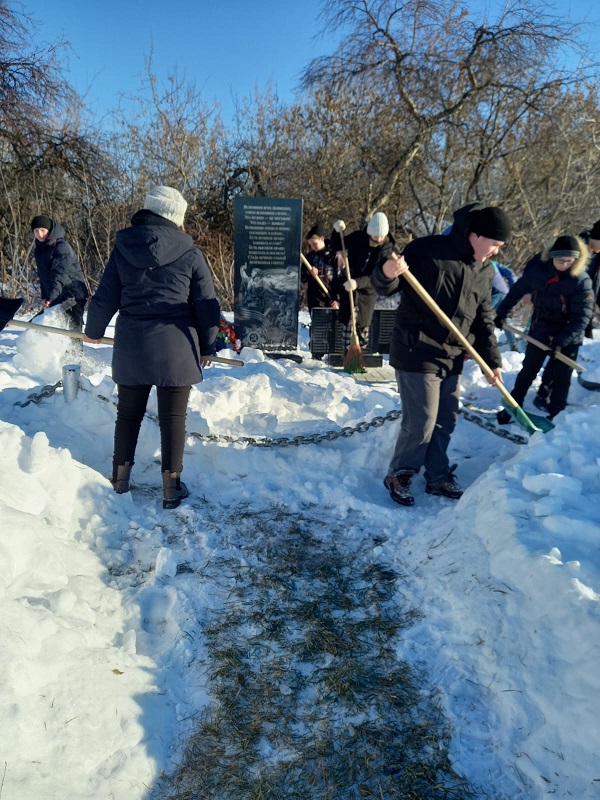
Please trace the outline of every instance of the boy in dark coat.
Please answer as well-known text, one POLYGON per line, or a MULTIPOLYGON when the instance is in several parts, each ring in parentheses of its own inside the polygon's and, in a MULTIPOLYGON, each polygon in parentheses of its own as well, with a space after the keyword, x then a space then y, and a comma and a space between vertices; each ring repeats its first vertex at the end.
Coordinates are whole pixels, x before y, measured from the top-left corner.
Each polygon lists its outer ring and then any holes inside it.
POLYGON ((118 493, 129 492, 129 480, 140 428, 152 386, 156 386, 161 437, 161 455, 164 508, 175 508, 188 493, 187 488, 180 480, 185 439, 185 418, 191 385, 202 380, 201 368, 212 353, 219 326, 220 312, 210 271, 203 254, 194 244, 192 238, 181 230, 187 203, 178 191, 166 186, 158 186, 146 195, 143 209, 134 214, 131 228, 118 231, 114 247, 97 290, 90 302, 84 341, 98 342, 113 316, 117 313, 111 375, 118 386, 118 402, 113 461, 113 486, 118 493))
POLYGON ((307 303, 309 312, 314 308, 338 308, 337 291, 332 285, 334 276, 337 271, 337 265, 334 252, 329 241, 326 237, 326 232, 324 226, 321 222, 317 222, 309 230, 306 236, 306 241, 309 247, 306 258, 313 270, 313 275, 319 278, 328 290, 329 295, 325 294, 315 279, 309 276, 307 269, 302 270, 302 283, 306 284, 307 290, 307 303))
POLYGON ((68 329, 82 331, 84 310, 88 292, 79 260, 71 245, 66 240, 63 226, 48 216, 42 214, 34 217, 31 222, 31 228, 35 238, 34 256, 40 283, 43 309, 60 305, 66 316, 68 329))
POLYGON ((379 294, 388 295, 401 291, 401 301, 396 311, 390 351, 390 364, 395 368, 402 407, 401 427, 384 484, 394 502, 407 507, 415 502, 410 490, 413 476, 425 467, 426 493, 457 499, 463 494, 446 452, 459 414, 460 381, 465 353, 450 332, 401 276, 409 268, 429 294, 492 368, 494 376, 487 379, 493 384, 500 379, 501 358, 494 333, 491 291, 494 270, 490 263, 510 236, 511 224, 502 209, 491 207, 481 208, 472 204, 455 212, 452 228, 448 234, 423 237, 408 243, 399 259, 391 259, 375 269, 371 280, 379 294))
MULTIPOLYGON (((575 361, 593 310, 592 282, 586 271, 589 257, 588 248, 578 236, 562 235, 557 238, 549 250, 539 253, 528 262, 523 273, 497 308, 496 326, 501 328, 511 309, 526 295, 530 295, 533 307, 530 336, 575 361)), ((522 405, 528 390, 542 367, 547 353, 535 345, 528 343, 524 360, 511 394, 518 404, 522 405)), ((547 419, 552 419, 566 407, 572 371, 571 367, 559 360, 554 360, 551 372, 552 377, 551 390, 547 399, 549 415, 547 419)), ((513 420, 510 414, 505 410, 498 412, 498 423, 507 424, 513 420)))

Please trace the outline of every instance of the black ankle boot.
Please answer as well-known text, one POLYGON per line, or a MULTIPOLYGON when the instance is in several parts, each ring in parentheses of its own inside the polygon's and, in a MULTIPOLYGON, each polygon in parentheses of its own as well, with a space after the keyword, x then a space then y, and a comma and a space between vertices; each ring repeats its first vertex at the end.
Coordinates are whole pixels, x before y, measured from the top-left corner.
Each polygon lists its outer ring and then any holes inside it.
POLYGON ((175 472, 171 472, 167 470, 162 473, 163 489, 163 509, 173 509, 178 507, 182 499, 188 497, 189 493, 185 484, 180 479, 179 473, 175 472))

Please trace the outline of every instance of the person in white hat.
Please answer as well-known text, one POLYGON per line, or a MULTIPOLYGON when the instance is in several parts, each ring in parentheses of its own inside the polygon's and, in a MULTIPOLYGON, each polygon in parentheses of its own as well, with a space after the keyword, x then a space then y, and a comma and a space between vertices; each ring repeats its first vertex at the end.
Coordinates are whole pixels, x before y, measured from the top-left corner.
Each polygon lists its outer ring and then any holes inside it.
POLYGON ((164 508, 176 508, 189 492, 180 478, 185 440, 185 419, 191 385, 202 381, 202 368, 213 351, 220 319, 220 311, 211 274, 203 253, 195 246, 192 237, 182 231, 187 202, 175 188, 160 185, 145 195, 144 208, 133 214, 131 227, 117 232, 115 244, 98 287, 90 302, 84 340, 93 343, 100 340, 113 316, 118 312, 112 362, 112 376, 119 390, 114 443, 112 484, 117 494, 129 491, 131 473, 139 433, 151 388, 156 386, 161 440, 161 456, 164 508))
POLYGON ((338 319, 343 325, 342 341, 344 352, 349 348, 352 332, 349 292, 353 291, 358 340, 363 349, 368 344, 369 330, 378 296, 371 283, 371 275, 376 266, 385 262, 393 252, 394 240, 389 231, 389 223, 386 214, 382 212, 376 212, 370 220, 366 228, 357 230, 345 237, 345 243, 348 256, 351 280, 347 280, 345 270, 340 236, 334 232, 332 236, 332 247, 335 248, 338 267, 339 305, 338 319))

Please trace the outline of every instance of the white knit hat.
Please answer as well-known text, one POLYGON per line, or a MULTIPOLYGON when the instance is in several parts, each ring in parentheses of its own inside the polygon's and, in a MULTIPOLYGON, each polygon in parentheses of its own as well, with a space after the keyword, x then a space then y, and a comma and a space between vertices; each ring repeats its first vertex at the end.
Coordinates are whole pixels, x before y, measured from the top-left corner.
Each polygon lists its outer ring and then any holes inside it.
POLYGON ((367 228, 367 232, 370 236, 377 237, 385 237, 389 232, 389 224, 387 216, 382 212, 376 212, 369 222, 367 228))
POLYGON ((146 196, 144 202, 144 208, 153 212, 173 222, 179 227, 183 226, 184 218, 188 204, 179 191, 173 188, 163 185, 159 185, 152 189, 146 196))

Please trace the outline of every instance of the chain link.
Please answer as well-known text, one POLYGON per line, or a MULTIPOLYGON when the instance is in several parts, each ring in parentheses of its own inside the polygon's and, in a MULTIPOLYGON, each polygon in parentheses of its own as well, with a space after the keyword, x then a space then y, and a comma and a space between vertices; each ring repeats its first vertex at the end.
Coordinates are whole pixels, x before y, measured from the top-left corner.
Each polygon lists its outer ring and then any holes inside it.
POLYGON ((62 380, 60 380, 52 385, 46 385, 39 393, 32 393, 27 396, 27 400, 14 402, 14 405, 21 407, 25 407, 31 403, 39 404, 44 399, 53 395, 59 387, 62 387, 62 380))
POLYGON ((503 427, 498 427, 497 422, 492 422, 492 418, 488 421, 477 409, 463 406, 459 411, 465 419, 476 424, 480 427, 493 433, 498 436, 509 440, 521 445, 528 444, 529 437, 515 433, 503 427))

